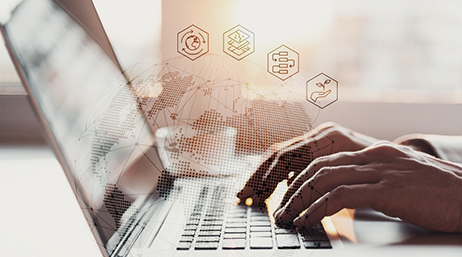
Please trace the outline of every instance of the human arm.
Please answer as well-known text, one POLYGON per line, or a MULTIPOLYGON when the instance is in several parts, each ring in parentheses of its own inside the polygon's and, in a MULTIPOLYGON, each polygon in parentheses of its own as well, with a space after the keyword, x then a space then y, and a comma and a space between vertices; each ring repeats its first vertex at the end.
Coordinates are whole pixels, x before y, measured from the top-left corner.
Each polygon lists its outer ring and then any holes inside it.
POLYGON ((458 163, 462 163, 462 136, 431 135, 427 134, 410 134, 398 138, 394 141, 395 143, 408 146, 415 150, 421 151, 429 154, 441 159, 449 161, 458 163))
POLYGON ((286 178, 292 170, 296 175, 287 181, 290 186, 275 214, 276 221, 280 223, 291 223, 295 218, 297 226, 308 226, 320 221, 323 217, 331 215, 343 208, 356 208, 368 206, 391 216, 399 217, 411 223, 439 231, 461 231, 462 199, 461 165, 450 161, 462 161, 462 137, 456 137, 425 135, 412 135, 399 138, 394 143, 407 145, 399 146, 390 142, 372 146, 378 140, 352 131, 333 123, 327 123, 318 127, 313 131, 301 137, 273 146, 267 153, 261 165, 238 195, 242 200, 250 196, 260 204, 270 195, 278 183, 286 178), (324 179, 316 186, 312 185, 320 178, 324 179), (298 219, 299 214, 308 208, 307 212, 298 219), (364 163, 357 163, 361 156, 364 163), (338 159, 343 161, 339 163, 331 162, 338 159))
POLYGON ((353 208, 370 207, 387 215, 400 218, 405 221, 428 229, 447 232, 462 232, 462 165, 439 159, 406 146, 401 146, 386 141, 355 152, 343 152, 319 158, 313 161, 291 184, 285 196, 290 199, 281 205, 275 212, 275 220, 279 223, 293 223, 299 227, 308 227, 319 222, 323 217, 332 215, 344 208, 353 208), (305 213, 299 217, 300 213, 307 209, 305 213))
POLYGON ((306 168, 311 161, 317 158, 339 152, 360 150, 378 141, 377 139, 358 133, 334 123, 330 122, 320 125, 306 134, 284 142, 276 144, 270 147, 264 155, 261 164, 257 170, 250 178, 244 187, 237 195, 240 199, 252 198, 255 204, 264 204, 264 200, 270 196, 280 181, 288 179, 288 185, 292 182, 298 174, 306 168), (294 175, 290 178, 287 177, 292 171, 294 175))

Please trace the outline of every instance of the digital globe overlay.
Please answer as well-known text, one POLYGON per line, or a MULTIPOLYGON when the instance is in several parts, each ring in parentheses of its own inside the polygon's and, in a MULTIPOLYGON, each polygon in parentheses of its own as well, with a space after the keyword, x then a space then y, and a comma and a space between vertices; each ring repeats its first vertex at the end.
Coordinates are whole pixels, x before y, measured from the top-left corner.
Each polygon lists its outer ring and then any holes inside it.
MULTIPOLYGON (((225 176, 237 176, 239 181, 233 180, 225 186, 225 190, 237 190, 245 184, 246 176, 239 176, 243 173, 251 174, 258 166, 258 158, 273 144, 302 135, 311 130, 312 119, 302 101, 296 101, 298 93, 304 94, 304 85, 293 84, 290 80, 283 82, 267 73, 265 68, 245 60, 238 62, 225 56, 209 54, 193 62, 181 57, 171 59, 155 65, 137 64, 125 71, 129 78, 145 116, 156 136, 156 143, 167 173, 177 177, 200 177, 199 181, 203 181, 205 177, 213 180, 225 176)), ((168 182, 159 181, 159 191, 168 186, 168 182)), ((201 187, 200 182, 191 183, 185 187, 201 187)))
POLYGON ((231 161, 238 155, 253 154, 261 154, 273 144, 299 136, 311 130, 311 119, 302 103, 295 101, 295 93, 291 87, 272 77, 262 67, 247 61, 238 62, 223 56, 209 54, 194 62, 181 58, 171 59, 156 65, 137 64, 126 71, 144 114, 156 135, 156 139, 160 153, 164 158, 165 163, 169 163, 167 169, 179 175, 196 174, 208 176, 229 175, 238 172, 231 161))
MULTIPOLYGON (((211 197, 220 204, 206 213, 222 212, 224 207, 236 201, 235 195, 228 192, 238 192, 258 166, 262 154, 272 145, 304 134, 312 129, 312 120, 304 103, 297 94, 304 94, 305 87, 291 82, 291 78, 284 82, 267 73, 265 68, 245 60, 237 61, 226 56, 208 54, 193 62, 183 57, 174 58, 155 65, 145 64, 136 64, 125 71, 125 76, 129 78, 129 89, 121 83, 120 92, 113 92, 110 100, 104 99, 106 108, 97 109, 98 119, 87 133, 93 135, 92 152, 90 157, 94 172, 98 179, 94 181, 104 188, 104 206, 88 208, 94 213, 94 219, 100 219, 108 224, 108 235, 113 231, 118 231, 121 235, 125 234, 121 225, 131 216, 126 214, 127 209, 135 215, 140 210, 132 205, 134 199, 130 196, 144 192, 148 197, 151 193, 148 185, 141 190, 134 185, 135 189, 121 187, 117 180, 101 179, 100 171, 107 172, 112 167, 106 162, 108 156, 113 155, 120 159, 116 154, 125 140, 134 139, 145 132, 136 131, 146 122, 154 135, 154 145, 157 150, 163 165, 152 163, 152 176, 148 175, 145 184, 151 183, 160 195, 181 202, 184 206, 186 217, 197 208, 196 201, 205 187, 214 192, 211 197), (130 99, 133 92, 136 100, 134 105, 130 99), (140 118, 139 109, 144 116, 140 118), (216 187, 208 188, 214 183, 216 187)), ((140 148, 141 142, 123 148, 130 149, 129 155, 136 151, 145 154, 144 148, 140 148)))

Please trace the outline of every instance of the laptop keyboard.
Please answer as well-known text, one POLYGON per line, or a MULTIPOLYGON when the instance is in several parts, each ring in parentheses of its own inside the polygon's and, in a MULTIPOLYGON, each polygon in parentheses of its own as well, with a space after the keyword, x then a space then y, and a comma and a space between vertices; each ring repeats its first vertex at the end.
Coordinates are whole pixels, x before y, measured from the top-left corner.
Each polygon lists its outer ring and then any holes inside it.
POLYGON ((303 247, 307 249, 328 249, 332 248, 330 242, 324 229, 320 223, 312 228, 301 231, 293 227, 282 228, 271 223, 268 213, 246 206, 233 206, 230 210, 225 213, 224 202, 221 197, 223 193, 222 187, 218 186, 211 188, 204 186, 202 190, 192 212, 187 221, 177 249, 186 251, 191 249, 200 250, 214 250, 221 249, 225 250, 254 249, 299 249, 303 247), (207 196, 211 193, 211 197, 207 196))

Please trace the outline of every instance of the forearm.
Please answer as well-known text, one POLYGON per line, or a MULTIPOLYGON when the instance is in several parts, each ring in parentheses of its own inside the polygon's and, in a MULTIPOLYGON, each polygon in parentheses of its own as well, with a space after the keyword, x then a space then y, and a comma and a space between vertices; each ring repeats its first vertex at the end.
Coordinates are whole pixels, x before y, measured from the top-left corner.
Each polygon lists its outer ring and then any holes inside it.
POLYGON ((394 140, 395 143, 408 146, 416 150, 430 154, 441 159, 446 160, 453 162, 462 163, 462 136, 450 136, 436 135, 414 134, 410 134, 412 135, 407 135, 394 140))

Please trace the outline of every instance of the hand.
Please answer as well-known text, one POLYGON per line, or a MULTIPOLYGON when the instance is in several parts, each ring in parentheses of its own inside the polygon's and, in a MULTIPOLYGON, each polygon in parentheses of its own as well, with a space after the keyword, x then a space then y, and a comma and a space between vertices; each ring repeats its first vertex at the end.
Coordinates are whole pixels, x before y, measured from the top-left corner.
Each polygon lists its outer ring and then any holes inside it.
POLYGON ((462 232, 462 165, 441 160, 427 154, 413 150, 409 147, 396 145, 391 143, 379 143, 360 151, 339 153, 319 158, 312 162, 291 184, 285 196, 290 200, 281 205, 275 213, 275 221, 281 223, 293 223, 299 227, 311 227, 311 224, 317 224, 323 217, 332 215, 344 208, 353 208, 370 207, 387 215, 400 218, 405 221, 428 229, 446 232, 462 232), (299 214, 308 208, 300 218, 299 214))
MULTIPOLYGON (((260 166, 247 182, 245 186, 237 195, 240 199, 252 198, 255 204, 263 206, 265 200, 272 194, 278 183, 287 178, 289 173, 293 172, 294 175, 288 180, 288 184, 316 158, 334 153, 345 151, 353 151, 362 149, 379 140, 355 132, 334 123, 324 123, 306 134, 302 136, 271 146, 265 154, 262 162, 260 166)), ((288 198, 282 201, 287 202, 288 198)))

